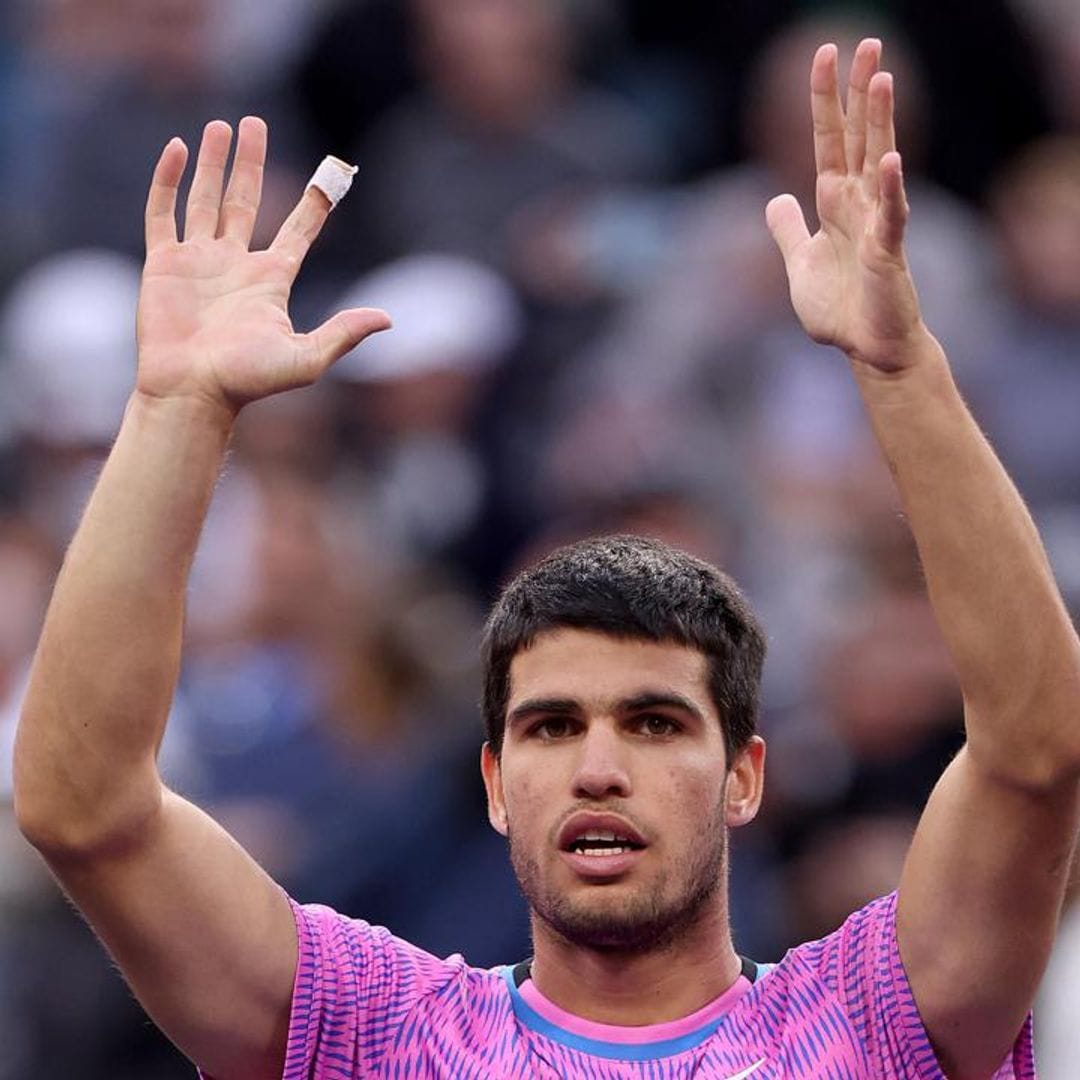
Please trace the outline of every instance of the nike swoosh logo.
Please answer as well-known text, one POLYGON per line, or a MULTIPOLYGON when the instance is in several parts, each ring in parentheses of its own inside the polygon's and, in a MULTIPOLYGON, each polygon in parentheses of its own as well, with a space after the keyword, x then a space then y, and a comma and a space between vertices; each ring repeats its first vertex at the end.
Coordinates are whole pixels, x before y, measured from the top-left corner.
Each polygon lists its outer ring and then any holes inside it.
POLYGON ((727 1080, 742 1080, 758 1070, 762 1065, 766 1063, 766 1059, 762 1058, 747 1068, 738 1073, 731 1076, 727 1080))

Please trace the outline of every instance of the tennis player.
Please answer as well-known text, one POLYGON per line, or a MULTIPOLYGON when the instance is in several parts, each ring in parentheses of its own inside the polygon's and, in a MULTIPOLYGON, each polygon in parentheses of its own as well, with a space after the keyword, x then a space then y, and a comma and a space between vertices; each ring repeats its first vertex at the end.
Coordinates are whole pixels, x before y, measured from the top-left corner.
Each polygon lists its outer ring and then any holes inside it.
POLYGON ((738 957, 728 928, 727 831, 751 821, 761 801, 765 747, 754 731, 764 638, 738 591, 719 571, 655 542, 619 537, 562 549, 509 584, 487 627, 483 771, 492 825, 503 834, 532 914, 534 956, 493 971, 431 956, 380 928, 291 900, 213 820, 163 785, 154 763, 179 670, 186 575, 237 412, 250 401, 316 381, 336 358, 390 322, 379 310, 344 310, 307 335, 294 333, 286 311, 289 288, 332 205, 321 189, 310 187, 267 251, 248 251, 260 190, 267 132, 258 119, 240 122, 234 167, 224 183, 231 131, 219 121, 205 128, 180 239, 174 211, 187 151, 177 139, 165 146, 148 197, 137 380, 120 432, 61 572, 42 633, 16 743, 18 821, 96 931, 152 1018, 214 1080, 418 1078, 911 1078, 1034 1077, 1029 1011, 1053 941, 1078 820, 1080 761, 1080 648, 1027 510, 959 397, 942 349, 924 325, 902 246, 908 210, 894 137, 892 77, 879 69, 880 42, 859 44, 842 104, 833 45, 819 48, 810 71, 820 229, 812 235, 793 196, 774 198, 765 214, 787 267, 794 306, 809 336, 844 352, 916 535, 930 595, 963 689, 968 739, 928 800, 896 893, 868 904, 828 937, 796 948, 772 967, 738 957))

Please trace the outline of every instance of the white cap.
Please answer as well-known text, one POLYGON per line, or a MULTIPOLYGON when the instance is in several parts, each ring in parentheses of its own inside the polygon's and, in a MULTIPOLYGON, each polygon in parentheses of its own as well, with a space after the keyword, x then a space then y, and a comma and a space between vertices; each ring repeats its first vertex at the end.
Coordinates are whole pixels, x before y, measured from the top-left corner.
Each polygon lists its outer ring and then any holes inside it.
POLYGON ((472 260, 459 256, 433 253, 407 256, 381 267, 352 284, 335 308, 374 307, 385 309, 393 319, 394 329, 371 337, 338 361, 331 370, 342 378, 360 382, 393 380, 445 369, 479 374, 500 362, 521 338, 524 316, 514 291, 498 273, 472 260))
POLYGON ((114 252, 88 249, 51 256, 34 265, 16 282, 0 314, 0 354, 5 370, 6 421, 14 434, 29 434, 59 445, 108 444, 117 432, 134 381, 136 366, 135 322, 140 280, 140 268, 134 260, 114 252))

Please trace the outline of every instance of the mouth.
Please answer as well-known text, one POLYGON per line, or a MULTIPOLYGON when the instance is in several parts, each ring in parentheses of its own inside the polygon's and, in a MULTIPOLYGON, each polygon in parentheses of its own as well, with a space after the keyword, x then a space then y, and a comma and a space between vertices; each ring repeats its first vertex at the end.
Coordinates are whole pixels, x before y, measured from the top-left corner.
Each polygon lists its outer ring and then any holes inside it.
POLYGON ((627 871, 639 860, 647 846, 643 837, 628 823, 612 815, 588 815, 574 815, 563 828, 559 837, 559 846, 562 856, 577 873, 587 878, 610 878, 619 876, 627 871))
POLYGON ((562 850, 592 858, 606 858, 620 855, 633 851, 643 850, 644 845, 613 831, 590 830, 573 839, 562 850))

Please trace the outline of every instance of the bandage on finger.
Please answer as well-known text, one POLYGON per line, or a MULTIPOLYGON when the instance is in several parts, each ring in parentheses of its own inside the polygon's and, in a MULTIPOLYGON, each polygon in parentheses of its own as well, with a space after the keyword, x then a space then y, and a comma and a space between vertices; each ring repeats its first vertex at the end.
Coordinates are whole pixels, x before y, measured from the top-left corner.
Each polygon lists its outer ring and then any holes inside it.
POLYGON ((305 190, 314 187, 324 194, 330 202, 332 210, 337 205, 348 191, 358 170, 357 166, 351 165, 332 155, 328 155, 321 162, 310 179, 305 190))

